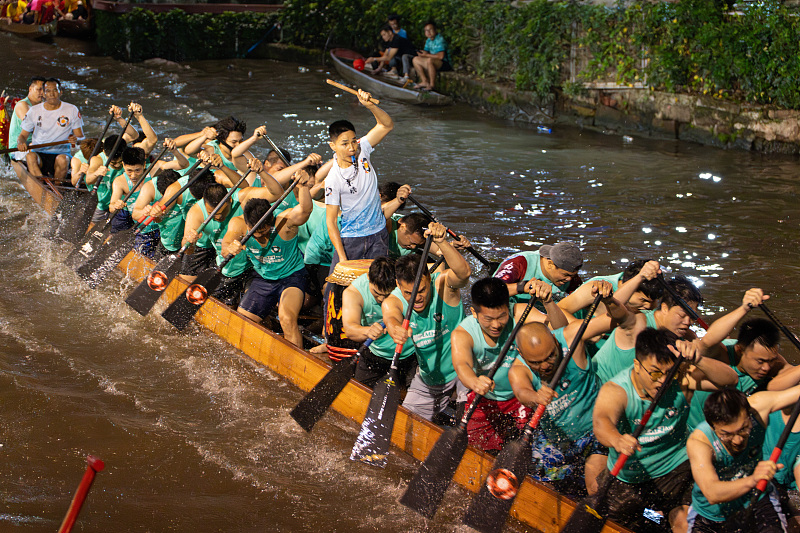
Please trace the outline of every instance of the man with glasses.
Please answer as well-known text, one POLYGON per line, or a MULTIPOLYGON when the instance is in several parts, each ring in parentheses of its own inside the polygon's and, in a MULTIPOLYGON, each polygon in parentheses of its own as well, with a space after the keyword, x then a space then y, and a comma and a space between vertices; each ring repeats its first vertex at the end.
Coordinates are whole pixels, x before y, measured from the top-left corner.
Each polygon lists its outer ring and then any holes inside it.
POLYGON ((715 392, 708 397, 703 408, 705 419, 690 436, 686 446, 695 482, 692 493, 692 502, 688 517, 689 531, 700 533, 733 533, 748 530, 763 533, 781 533, 785 522, 776 491, 770 483, 765 492, 747 512, 754 520, 745 520, 733 514, 749 506, 751 498, 756 494, 754 490, 760 480, 772 480, 778 470, 794 465, 780 465, 762 458, 770 456, 771 448, 763 447, 772 413, 791 406, 796 403, 800 394, 800 385, 780 392, 759 392, 748 397, 741 391, 730 389, 715 392))
MULTIPOLYGON (((477 393, 484 397, 469 420, 467 428, 469 444, 494 454, 498 453, 506 442, 518 436, 531 412, 516 399, 508 378, 508 371, 519 355, 513 342, 501 365, 491 380, 487 375, 496 362, 514 327, 521 317, 526 305, 522 304, 509 305, 509 295, 505 284, 497 278, 489 277, 477 281, 471 288, 471 315, 462 321, 451 336, 451 349, 453 365, 460 380, 469 391, 466 402, 471 403, 477 393)), ((552 299, 550 285, 538 280, 532 289, 535 297, 543 302, 548 314, 532 309, 525 322, 550 323, 552 327, 559 328, 567 325, 567 319, 559 307, 552 299)))
POLYGON ((592 295, 601 294, 608 312, 591 319, 555 389, 548 386, 582 323, 577 320, 565 327, 550 331, 542 324, 526 324, 521 329, 515 342, 522 358, 515 361, 509 372, 509 381, 515 396, 523 406, 534 408, 540 404, 547 404, 547 409, 534 444, 532 475, 537 480, 555 483, 559 490, 577 493, 583 484, 591 495, 597 490, 596 477, 603 469, 607 452, 596 440, 592 431, 592 410, 598 393, 599 385, 585 346, 587 340, 611 330, 625 313, 616 295, 612 295, 611 284, 605 280, 593 281, 592 295))
POLYGON ((686 452, 687 423, 692 396, 695 390, 715 390, 736 385, 737 375, 728 365, 703 356, 703 343, 680 340, 671 330, 646 328, 636 338, 634 363, 601 387, 593 413, 593 428, 598 441, 609 448, 608 469, 612 468, 621 454, 629 456, 624 466, 611 484, 607 496, 608 518, 635 531, 641 531, 644 524, 643 512, 647 508, 663 512, 674 532, 685 532, 687 526, 686 517, 691 498, 692 476, 686 452), (637 440, 631 435, 661 387, 667 387, 637 440), (679 372, 671 383, 665 383, 665 377, 675 363, 678 355, 685 357, 687 367, 679 372))

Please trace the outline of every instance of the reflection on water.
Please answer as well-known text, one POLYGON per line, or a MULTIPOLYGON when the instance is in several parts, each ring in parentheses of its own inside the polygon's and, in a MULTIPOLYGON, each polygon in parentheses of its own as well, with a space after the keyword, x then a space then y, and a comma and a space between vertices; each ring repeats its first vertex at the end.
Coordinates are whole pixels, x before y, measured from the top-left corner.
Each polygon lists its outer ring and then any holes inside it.
MULTIPOLYGON (((281 379, 243 359, 221 342, 206 334, 177 335, 154 314, 144 320, 128 310, 120 298, 131 288, 114 281, 91 293, 59 264, 66 250, 31 236, 45 220, 4 168, 0 188, 0 280, 1 386, 0 448, 8 459, 0 468, 0 491, 8 505, 0 519, 5 528, 50 532, 57 524, 81 472, 80 455, 93 451, 110 465, 100 476, 84 517, 91 531, 150 531, 365 531, 458 530, 466 495, 456 490, 431 526, 395 502, 415 468, 406 458, 394 457, 387 471, 376 471, 346 460, 355 435, 352 423, 330 416, 308 437, 286 415, 301 395, 281 379)), ((622 138, 556 125, 549 136, 527 126, 495 120, 463 106, 424 110, 387 101, 381 103, 397 125, 373 157, 380 179, 410 183, 415 197, 490 256, 499 257, 559 240, 575 240, 585 249, 584 276, 618 272, 632 259, 655 258, 695 281, 706 296, 705 313, 713 316, 738 304, 745 290, 757 285, 773 296, 770 305, 788 326, 800 330, 797 280, 800 263, 794 241, 800 216, 795 193, 796 159, 712 149, 685 143, 622 138)), ((298 158, 313 150, 328 156, 326 124, 347 117, 364 134, 374 123, 368 111, 323 82, 331 71, 317 65, 302 72, 293 64, 247 60, 204 62, 166 71, 87 55, 73 43, 39 46, 0 34, 0 58, 7 67, 4 86, 22 96, 30 76, 41 74, 65 79, 64 99, 81 107, 90 134, 100 131, 108 105, 139 101, 160 136, 173 136, 196 130, 229 113, 248 121, 249 130, 266 123, 270 137, 298 158)), ((783 344, 788 357, 799 360, 787 341, 783 344)), ((266 156, 266 143, 254 151, 266 156)))

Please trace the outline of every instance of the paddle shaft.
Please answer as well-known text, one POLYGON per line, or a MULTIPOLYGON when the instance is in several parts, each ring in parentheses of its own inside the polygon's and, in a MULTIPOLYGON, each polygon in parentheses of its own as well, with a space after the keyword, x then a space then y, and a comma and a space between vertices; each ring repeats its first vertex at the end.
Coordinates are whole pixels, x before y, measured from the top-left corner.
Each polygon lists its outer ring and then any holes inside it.
MULTIPOLYGON (((328 84, 350 93, 358 96, 358 91, 334 81, 330 79, 325 80, 328 84)), ((370 97, 368 102, 378 105, 380 101, 372 97, 370 97)))
MULTIPOLYGON (((239 242, 243 248, 245 244, 272 214, 288 195, 292 192, 299 182, 299 178, 294 180, 284 192, 271 206, 267 211, 246 234, 239 242)), ((228 263, 235 256, 232 254, 227 254, 217 268, 220 273, 228 263)))
POLYGON ((290 162, 285 156, 282 151, 272 140, 266 133, 263 137, 268 143, 271 147, 272 151, 274 151, 279 157, 287 167, 290 166, 290 162))
MULTIPOLYGON (((532 297, 529 301, 519 319, 505 342, 497 359, 493 364, 486 376, 491 380, 504 362, 507 354, 511 347, 519 331, 524 324, 530 312, 534 306, 536 299, 532 297)), ((480 401, 484 396, 476 393, 472 401, 464 413, 459 424, 460 429, 466 430, 468 422, 476 409, 480 401)))
MULTIPOLYGON (((207 218, 203 221, 196 231, 197 233, 201 233, 207 224, 211 222, 215 215, 224 207, 226 203, 239 188, 252 171, 253 170, 248 170, 248 172, 227 192, 225 196, 214 208, 209 214, 207 218)), ((185 251, 189 244, 188 242, 187 245, 184 245, 179 253, 185 251)))
POLYGON ((662 286, 671 296, 680 307, 695 321, 702 327, 708 331, 709 326, 698 314, 695 310, 691 308, 688 304, 677 292, 663 277, 664 276, 658 273, 657 278, 662 286))
POLYGON ((761 303, 759 306, 761 309, 767 316, 784 334, 797 349, 800 350, 800 341, 797 336, 782 323, 766 305, 765 303, 761 303))
MULTIPOLYGON (((63 141, 58 141, 46 143, 35 145, 31 145, 27 147, 28 150, 32 150, 37 148, 41 148, 59 145, 66 144, 71 141, 65 140, 63 141)), ((20 149, 15 147, 16 148, 9 148, 0 150, 0 155, 8 154, 20 151, 20 149)))
MULTIPOLYGON (((125 124, 122 129, 122 133, 118 136, 112 149, 110 153, 109 158, 115 155, 119 146, 123 140, 124 135, 133 118, 133 113, 130 113, 127 119, 125 124)), ((98 141, 93 152, 92 158, 98 153, 102 140, 102 134, 101 137, 98 141)), ((94 191, 98 191, 103 179, 106 177, 103 175, 98 183, 94 190, 94 191)), ((109 120, 109 124, 114 119, 112 115, 109 120)), ((91 157, 89 160, 89 164, 91 164, 91 157)), ((85 181, 85 174, 82 176, 85 181)))
POLYGON ((57 533, 70 533, 77 519, 77 517, 86 498, 93 481, 96 474, 104 469, 104 463, 99 459, 91 455, 87 457, 88 465, 77 490, 73 498, 67 513, 57 533))
MULTIPOLYGON (((418 202, 415 198, 410 195, 406 198, 417 206, 420 210, 434 222, 441 223, 439 219, 429 210, 418 202)), ((486 259, 476 250, 470 245, 467 249, 473 256, 490 269, 495 269, 496 265, 486 259)), ((459 240, 460 238, 454 231, 447 227, 448 234, 454 239, 459 240)))

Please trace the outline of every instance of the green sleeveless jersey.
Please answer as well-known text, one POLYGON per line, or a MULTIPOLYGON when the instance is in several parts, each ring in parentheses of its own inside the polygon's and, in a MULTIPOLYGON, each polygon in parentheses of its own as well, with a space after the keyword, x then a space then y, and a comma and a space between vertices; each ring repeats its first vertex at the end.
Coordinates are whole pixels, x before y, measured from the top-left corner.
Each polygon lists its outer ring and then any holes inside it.
POLYGON ((233 162, 225 157, 222 153, 219 141, 213 140, 205 143, 206 145, 211 146, 216 154, 220 156, 224 165, 229 168, 233 170, 238 172, 233 162))
MULTIPOLYGON (((574 442, 588 434, 592 431, 592 418, 594 405, 599 391, 599 382, 592 368, 590 359, 587 353, 587 369, 581 369, 574 359, 570 360, 555 390, 558 395, 546 408, 546 415, 541 422, 541 427, 550 442, 567 444, 574 442)), ((564 336, 564 327, 552 332, 561 347, 563 353, 568 352, 569 347, 564 336)), ((536 372, 532 371, 532 383, 535 390, 539 390, 542 386, 541 379, 536 372)))
MULTIPOLYGON (((108 172, 97 180, 94 184, 87 185, 88 190, 92 191, 98 185, 97 199, 97 209, 104 211, 108 211, 111 197, 112 195, 112 184, 115 179, 125 171, 121 166, 119 169, 113 169, 109 168, 108 172)), ((108 161, 108 157, 103 153, 101 151, 100 155, 103 165, 107 165, 108 161)))
MULTIPOLYGON (((696 429, 707 437, 711 444, 713 458, 712 463, 720 481, 729 481, 742 478, 752 474, 758 462, 762 460, 762 447, 766 430, 752 415, 749 419, 753 425, 746 447, 741 453, 732 456, 707 422, 703 421, 696 429)), ((723 522, 737 511, 748 506, 751 498, 755 493, 755 489, 732 501, 711 504, 695 482, 692 491, 692 508, 700 515, 709 520, 716 522, 723 522)))
MULTIPOLYGON (((8 144, 9 144, 8 148, 17 147, 17 140, 22 130, 22 120, 17 116, 15 112, 12 112, 9 128, 8 144)), ((27 103, 29 108, 34 106, 27 96, 18 102, 15 106, 19 105, 24 102, 27 103)), ((28 136, 27 143, 30 144, 32 137, 32 133, 28 136)))
MULTIPOLYGON (((371 325, 382 320, 382 310, 381 305, 377 303, 369 288, 368 274, 362 274, 351 283, 361 295, 363 303, 361 322, 361 326, 366 326, 371 325)), ((390 335, 386 334, 373 341, 369 348, 373 355, 392 361, 396 346, 390 335)), ((405 359, 415 354, 413 343, 406 342, 398 359, 405 359)))
POLYGON ((316 203, 312 201, 313 208, 308 220, 298 228, 298 243, 301 253, 305 254, 308 242, 316 228, 324 222, 326 215, 326 209, 324 206, 320 206, 316 203))
MULTIPOLYGON (((487 375, 499 356, 514 327, 513 312, 513 307, 509 310, 511 318, 499 337, 495 346, 489 346, 485 336, 476 318, 471 315, 466 317, 459 325, 472 337, 473 343, 472 351, 473 361, 473 371, 479 376, 487 375)), ((508 377, 508 373, 515 359, 520 359, 516 346, 513 342, 502 363, 492 379, 495 384, 494 390, 489 392, 485 396, 488 400, 505 401, 514 398, 514 393, 508 377)))
MULTIPOLYGON (((791 432, 782 450, 782 452, 777 462, 784 465, 783 469, 777 471, 773 479, 773 483, 776 483, 788 489, 798 490, 794 474, 794 470, 800 462, 800 432, 791 432)), ((768 460, 777 443, 786 425, 783 419, 781 411, 777 411, 770 414, 767 427, 761 454, 761 460, 768 460)))
MULTIPOLYGON (((310 265, 320 265, 326 267, 330 267, 334 253, 334 248, 329 235, 326 219, 324 217, 321 222, 315 229, 307 243, 304 255, 304 263, 310 265)), ((341 217, 338 217, 337 222, 341 229, 341 217)))
MULTIPOLYGON (((456 378, 450 350, 450 337, 453 330, 458 326, 465 316, 463 305, 459 302, 456 306, 448 306, 438 294, 435 281, 441 273, 435 273, 431 281, 431 298, 426 308, 420 313, 413 311, 411 315, 410 324, 412 331, 412 339, 418 358, 420 375, 423 382, 429 385, 443 385, 456 378)), ((404 315, 408 307, 408 303, 402 295, 401 290, 397 288, 392 292, 401 302, 404 315)))
MULTIPOLYGON (((185 215, 184 206, 191 195, 186 190, 182 195, 182 201, 171 209, 162 219, 158 224, 160 231, 160 237, 162 245, 170 252, 177 252, 181 247, 185 223, 185 215)), ((154 202, 158 202, 164 197, 158 188, 158 176, 151 180, 154 188, 154 202)))
MULTIPOLYGON (((633 364, 635 356, 635 348, 626 349, 622 349, 617 346, 616 339, 617 328, 610 333, 609 338, 598 351, 593 358, 592 363, 595 371, 602 384, 609 381, 617 374, 633 364)), ((654 316, 655 310, 642 311, 646 318, 647 327, 656 329, 658 328, 654 316)))
MULTIPOLYGON (((221 255, 221 240, 231 219, 242 214, 242 208, 239 201, 238 190, 228 201, 232 203, 228 213, 224 220, 219 221, 212 218, 202 231, 202 235, 195 245, 200 248, 209 248, 213 247, 217 250, 217 255, 221 255)), ((203 220, 207 219, 209 215, 205 201, 197 200, 202 212, 203 220)))
MULTIPOLYGON (((688 458, 686 450, 687 426, 689 404, 678 382, 673 380, 653 412, 638 440, 642 449, 630 456, 617 477, 627 483, 639 483, 666 475, 688 458)), ((632 365, 629 369, 616 375, 611 381, 623 388, 627 395, 627 404, 623 415, 618 423, 618 430, 623 434, 632 434, 650 404, 650 400, 641 399, 631 382, 632 365)), ((612 470, 619 455, 613 447, 609 449, 608 469, 612 470)))
POLYGON ((255 238, 251 238, 246 245, 247 256, 255 271, 261 278, 270 281, 283 279, 300 270, 305 268, 302 256, 299 251, 296 237, 287 241, 281 238, 278 231, 274 228, 269 235, 266 245, 262 246, 255 238))
MULTIPOLYGON (((726 339, 721 342, 726 346, 729 361, 731 366, 736 373, 739 379, 735 388, 748 396, 767 385, 769 379, 755 380, 744 372, 737 368, 735 351, 734 347, 736 343, 736 339, 726 339)), ((704 405, 707 399, 712 393, 705 391, 695 391, 691 402, 689 419, 688 424, 690 431, 698 427, 701 422, 705 421, 703 410, 704 405)))

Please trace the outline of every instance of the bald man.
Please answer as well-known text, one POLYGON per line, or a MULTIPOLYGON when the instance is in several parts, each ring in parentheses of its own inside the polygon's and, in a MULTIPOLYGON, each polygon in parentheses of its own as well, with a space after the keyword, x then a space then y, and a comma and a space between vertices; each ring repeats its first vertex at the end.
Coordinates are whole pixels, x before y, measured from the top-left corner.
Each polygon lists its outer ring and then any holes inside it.
POLYGON ((541 404, 547 405, 546 414, 541 421, 533 452, 534 468, 532 474, 535 479, 555 483, 565 489, 578 482, 583 473, 586 489, 590 495, 597 491, 597 477, 604 468, 608 451, 595 439, 592 428, 592 412, 600 387, 585 346, 587 340, 612 330, 626 315, 624 308, 613 296, 610 282, 598 280, 593 282, 592 295, 601 294, 608 313, 595 317, 590 321, 554 391, 548 386, 582 324, 577 320, 565 327, 551 331, 543 323, 530 323, 523 326, 516 339, 517 348, 522 359, 517 359, 509 371, 508 377, 516 398, 525 406, 534 408, 541 404))

